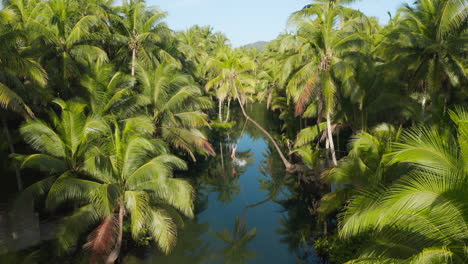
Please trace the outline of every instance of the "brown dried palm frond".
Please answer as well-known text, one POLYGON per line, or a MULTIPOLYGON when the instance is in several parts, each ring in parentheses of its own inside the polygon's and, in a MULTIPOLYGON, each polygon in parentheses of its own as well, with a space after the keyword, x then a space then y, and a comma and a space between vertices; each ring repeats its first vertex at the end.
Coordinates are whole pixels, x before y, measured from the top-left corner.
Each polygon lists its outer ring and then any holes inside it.
POLYGON ((296 103, 295 110, 295 115, 298 116, 302 115, 306 109, 311 100, 311 98, 313 95, 316 89, 317 85, 317 79, 316 77, 312 77, 310 78, 309 78, 296 103))
POLYGON ((100 225, 88 236, 87 243, 83 247, 89 251, 91 256, 90 259, 90 263, 96 263, 106 257, 111 252, 116 240, 116 219, 114 215, 105 217, 100 225))
POLYGON ((212 156, 216 156, 216 153, 212 145, 208 140, 204 139, 203 139, 198 142, 199 147, 201 148, 207 153, 212 156))

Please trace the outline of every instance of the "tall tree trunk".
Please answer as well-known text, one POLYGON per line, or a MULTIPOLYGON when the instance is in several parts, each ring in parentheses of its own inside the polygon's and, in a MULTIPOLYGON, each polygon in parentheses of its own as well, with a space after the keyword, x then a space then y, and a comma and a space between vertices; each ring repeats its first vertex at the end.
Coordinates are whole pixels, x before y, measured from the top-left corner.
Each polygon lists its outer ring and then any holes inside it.
MULTIPOLYGON (((10 151, 11 154, 15 154, 15 150, 12 138, 8 128, 8 124, 5 116, 3 114, 1 118, 2 120, 2 124, 3 124, 6 136, 10 151)), ((23 190, 23 184, 20 172, 21 171, 17 168, 15 168, 15 173, 17 184, 18 190, 21 191, 23 190)))
POLYGON ((224 155, 221 141, 219 144, 221 157, 221 163, 223 172, 223 176, 225 175, 225 171, 224 160, 224 155))
POLYGON ((110 254, 109 255, 106 261, 106 264, 113 264, 118 258, 120 254, 122 242, 123 232, 123 220, 125 212, 123 201, 121 201, 119 206, 118 225, 118 234, 116 244, 114 248, 110 254))
POLYGON ((276 142, 274 138, 259 124, 248 116, 240 99, 239 94, 237 90, 237 87, 235 87, 237 96, 237 100, 241 108, 243 114, 246 119, 252 123, 258 128, 270 139, 281 158, 286 168, 286 170, 292 170, 294 167, 286 158, 282 152, 281 148, 279 146, 276 142))
POLYGON ((135 76, 135 72, 136 60, 136 48, 133 48, 132 51, 132 55, 131 70, 131 75, 134 76, 135 76))
POLYGON ((423 99, 421 105, 422 103, 422 113, 423 123, 424 121, 425 115, 426 105, 427 99, 426 95, 423 95, 423 99))
POLYGON ((219 121, 221 123, 223 122, 222 111, 222 107, 223 103, 222 100, 219 100, 218 103, 218 107, 219 107, 218 111, 219 121))
POLYGON ((225 123, 229 122, 230 114, 230 108, 231 100, 229 97, 227 107, 227 115, 225 120, 223 121, 225 122, 227 122, 225 123))
POLYGON ((334 166, 338 166, 337 162, 335 149, 333 139, 330 114, 328 110, 327 112, 327 134, 329 141, 330 149, 334 166))

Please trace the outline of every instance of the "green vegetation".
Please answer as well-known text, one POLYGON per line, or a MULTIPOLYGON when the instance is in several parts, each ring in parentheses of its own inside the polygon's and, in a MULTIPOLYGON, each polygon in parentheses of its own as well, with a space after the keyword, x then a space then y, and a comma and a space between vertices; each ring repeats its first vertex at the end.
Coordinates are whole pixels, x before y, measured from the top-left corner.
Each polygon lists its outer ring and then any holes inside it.
MULTIPOLYGON (((256 254, 249 245, 257 235, 257 227, 249 228, 245 217, 247 210, 270 201, 280 204, 285 211, 277 231, 290 249, 308 255, 313 246, 317 255, 335 263, 468 263, 468 217, 468 4, 466 0, 415 0, 413 4, 403 6, 386 26, 345 4, 354 1, 316 0, 289 16, 289 31, 257 50, 256 45, 233 49, 224 34, 198 26, 176 33, 164 23, 165 13, 141 0, 124 0, 120 6, 105 0, 5 0, 0 11, 0 116, 5 140, 0 146, 2 175, 13 177, 17 185, 7 184, 12 215, 33 205, 42 219, 52 219, 58 223, 53 242, 26 249, 19 254, 1 249, 0 259, 22 263, 41 256, 52 256, 56 262, 74 259, 95 263, 122 262, 132 247, 156 246, 160 260, 173 251, 180 255, 167 257, 173 261, 220 259, 226 263, 248 263, 256 254), (253 138, 264 137, 270 142, 261 167, 260 190, 268 193, 265 201, 246 206, 242 217, 237 217, 232 232, 227 229, 209 232, 224 245, 220 257, 209 256, 210 250, 200 237, 208 228, 194 220, 203 208, 203 189, 218 193, 217 202, 228 205, 241 191, 237 181, 246 169, 231 162, 231 144, 237 144, 245 129, 253 138), (279 123, 270 122, 252 108, 263 107, 279 118, 279 123), (197 227, 193 234, 182 233, 185 226, 197 227), (204 255, 195 256, 199 245, 204 255)), ((254 153, 238 151, 237 157, 252 164, 254 153)))

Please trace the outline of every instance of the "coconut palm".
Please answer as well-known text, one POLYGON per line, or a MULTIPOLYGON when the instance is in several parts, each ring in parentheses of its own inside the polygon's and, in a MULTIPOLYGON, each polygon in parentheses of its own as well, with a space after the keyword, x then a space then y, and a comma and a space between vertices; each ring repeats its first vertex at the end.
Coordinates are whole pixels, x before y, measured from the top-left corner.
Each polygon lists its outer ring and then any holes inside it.
POLYGON ((388 188, 380 188, 365 192, 352 200, 342 217, 340 231, 340 235, 344 238, 361 234, 371 234, 372 239, 364 249, 359 259, 350 263, 423 263, 465 263, 468 258, 464 247, 468 237, 467 220, 467 170, 468 114, 466 110, 458 109, 450 114, 456 126, 455 134, 449 130, 423 127, 411 129, 404 133, 401 142, 395 145, 396 151, 393 156, 393 162, 408 163, 413 165, 413 171, 388 188))
POLYGON ((332 133, 332 116, 340 83, 337 79, 346 79, 352 71, 349 64, 344 59, 347 53, 357 53, 361 38, 354 30, 354 24, 362 21, 363 15, 356 11, 337 5, 337 1, 322 3, 318 1, 293 14, 289 21, 296 26, 297 34, 285 37, 282 44, 285 50, 293 50, 297 52, 285 62, 284 72, 287 83, 288 95, 293 98, 296 103, 296 115, 303 114, 313 97, 317 97, 317 112, 319 123, 324 110, 327 123, 327 136, 334 165, 338 165, 332 133))
POLYGON ((39 152, 31 155, 18 155, 17 157, 21 162, 21 168, 31 168, 41 170, 48 173, 48 177, 33 184, 24 190, 20 197, 20 201, 24 201, 37 198, 46 192, 55 182, 57 178, 69 175, 77 175, 82 173, 84 163, 85 155, 91 146, 97 143, 102 135, 108 132, 108 126, 98 117, 87 116, 85 104, 74 102, 67 102, 58 99, 54 101, 54 105, 59 108, 60 112, 49 111, 49 122, 38 119, 28 120, 25 124, 20 127, 20 134, 29 145, 35 150, 39 152))
MULTIPOLYGON (((0 44, 2 48, 0 51, 0 116, 5 133, 9 148, 11 154, 15 154, 15 148, 8 124, 6 114, 6 110, 14 111, 30 118, 34 115, 32 111, 25 101, 24 95, 30 94, 39 95, 34 92, 46 84, 47 78, 46 72, 27 50, 26 46, 27 40, 27 36, 26 32, 20 29, 16 29, 15 25, 18 21, 18 17, 14 11, 7 8, 0 11, 0 44)), ((19 191, 22 190, 23 186, 20 171, 15 168, 15 174, 19 191)))
POLYGON ((190 76, 182 73, 177 69, 177 65, 169 63, 165 63, 146 71, 143 67, 138 66, 138 78, 141 83, 142 93, 141 100, 144 105, 148 106, 148 110, 151 114, 152 118, 156 125, 156 133, 171 145, 186 152, 195 160, 195 153, 208 154, 214 156, 216 154, 211 145, 203 134, 199 129, 208 125, 207 116, 203 111, 211 108, 211 103, 209 99, 202 96, 201 90, 192 79, 190 76))
POLYGON ((254 93, 253 84, 254 80, 249 73, 256 67, 255 63, 246 56, 229 48, 226 48, 218 52, 215 57, 210 59, 209 66, 213 76, 206 85, 206 89, 208 92, 213 88, 215 88, 215 94, 218 101, 218 116, 220 122, 227 121, 229 120, 223 120, 223 106, 226 100, 228 102, 227 111, 230 112, 230 102, 239 98, 244 105, 247 100, 247 96, 254 93))
POLYGON ((98 16, 91 13, 86 14, 82 14, 82 7, 78 1, 55 0, 38 3, 39 7, 34 20, 29 22, 28 27, 28 31, 34 32, 30 35, 33 39, 32 44, 35 49, 41 50, 39 59, 50 75, 51 83, 54 87, 58 95, 69 97, 74 95, 73 86, 83 72, 88 62, 108 61, 107 53, 98 46, 98 41, 108 34, 108 28, 106 23, 98 16))
POLYGON ((121 122, 113 121, 112 132, 99 144, 94 145, 87 153, 83 169, 86 177, 77 177, 67 174, 61 176, 54 184, 47 195, 46 206, 52 210, 64 204, 71 202, 80 206, 75 212, 66 218, 58 233, 60 243, 66 250, 76 244, 79 238, 91 228, 95 228, 88 237, 88 242, 83 246, 90 251, 92 260, 105 259, 105 263, 114 263, 119 256, 122 243, 124 221, 129 221, 132 238, 137 239, 147 235, 163 252, 168 253, 175 245, 177 233, 176 221, 180 221, 179 213, 189 217, 193 217, 193 188, 187 181, 173 177, 173 169, 187 169, 185 162, 169 153, 164 143, 160 140, 150 139, 156 130, 150 118, 143 117, 134 117, 121 122))
POLYGON ((20 113, 27 116, 34 116, 31 110, 26 104, 23 99, 19 94, 28 93, 28 89, 41 87, 45 85, 47 80, 47 75, 42 67, 26 49, 27 39, 27 32, 15 29, 15 24, 17 21, 18 17, 13 10, 7 9, 0 10, 0 44, 2 48, 0 52, 0 107, 20 113), (29 86, 27 81, 32 82, 29 86))
POLYGON ((397 23, 386 35, 386 39, 380 46, 380 52, 389 62, 400 69, 400 77, 409 80, 409 88, 422 94, 421 104, 424 112, 429 101, 438 109, 443 110, 445 105, 450 101, 455 93, 454 88, 466 82, 467 78, 464 66, 465 52, 467 47, 466 42, 466 23, 468 15, 468 8, 465 1, 443 0, 420 0, 411 5, 404 5, 395 19, 397 23))
POLYGON ((124 0, 121 6, 113 7, 114 14, 110 16, 111 29, 113 30, 112 35, 113 45, 117 46, 116 57, 124 65, 130 65, 130 72, 133 77, 136 73, 136 66, 138 62, 146 67, 150 66, 154 63, 164 60, 169 60, 174 63, 179 63, 172 55, 163 49, 163 41, 173 34, 162 20, 166 17, 166 13, 162 12, 155 7, 147 7, 145 1, 137 0, 124 0))
MULTIPOLYGON (((206 88, 208 91, 215 86, 216 90, 216 96, 218 99, 219 122, 223 122, 222 110, 223 104, 226 99, 228 100, 228 112, 230 108, 230 100, 237 100, 245 118, 259 129, 271 140, 280 156, 287 170, 293 169, 293 166, 284 155, 281 149, 271 134, 266 130, 257 122, 248 115, 244 107, 248 100, 248 95, 254 93, 254 89, 255 81, 252 79, 251 72, 256 66, 254 62, 248 58, 240 55, 234 51, 227 49, 220 52, 217 57, 210 60, 209 65, 213 73, 213 78, 206 84, 206 88)), ((227 116, 229 119, 229 114, 227 116)))
POLYGON ((99 62, 89 66, 89 72, 82 77, 81 84, 88 91, 87 98, 90 109, 94 115, 106 117, 105 116, 129 117, 139 109, 138 99, 133 88, 135 82, 134 78, 121 72, 116 72, 112 65, 99 62))
POLYGON ((189 68, 197 81, 201 83, 206 83, 208 80, 209 69, 208 62, 211 56, 215 56, 219 49, 227 48, 227 38, 222 34, 218 32, 214 33, 212 28, 207 26, 206 27, 194 26, 186 30, 178 33, 178 37, 179 43, 178 48, 185 56, 189 63, 192 63, 186 68, 189 68))
POLYGON ((324 182, 337 186, 334 191, 323 196, 318 210, 322 217, 326 216, 341 209, 343 205, 362 190, 371 189, 382 184, 387 185, 398 179, 407 172, 407 166, 397 163, 390 163, 391 158, 388 156, 393 150, 393 142, 398 141, 401 131, 387 124, 382 124, 370 130, 372 132, 361 132, 353 137, 349 143, 350 149, 348 155, 338 162, 338 166, 327 171, 322 174, 322 178, 324 182))

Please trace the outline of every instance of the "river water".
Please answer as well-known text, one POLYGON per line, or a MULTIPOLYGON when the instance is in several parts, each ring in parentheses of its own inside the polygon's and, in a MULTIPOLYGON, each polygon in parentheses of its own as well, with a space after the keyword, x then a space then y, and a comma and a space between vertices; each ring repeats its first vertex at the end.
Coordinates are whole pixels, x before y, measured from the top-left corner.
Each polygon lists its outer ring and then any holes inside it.
MULTIPOLYGON (((168 257, 151 251, 127 256, 123 263, 192 264, 196 263, 205 264, 217 263, 236 264, 249 263, 253 264, 322 263, 314 256, 313 249, 309 240, 314 223, 307 209, 307 200, 297 188, 295 177, 286 175, 283 164, 271 144, 255 127, 246 124, 239 115, 234 131, 218 138, 214 144, 218 153, 217 158, 212 158, 196 169, 198 192, 196 218, 190 221, 180 233, 176 248, 168 257), (237 158, 248 163, 244 166, 237 166, 230 157, 232 144, 237 144, 237 158)), ((259 106, 250 109, 250 113, 265 126, 273 127, 279 125, 259 106)))

